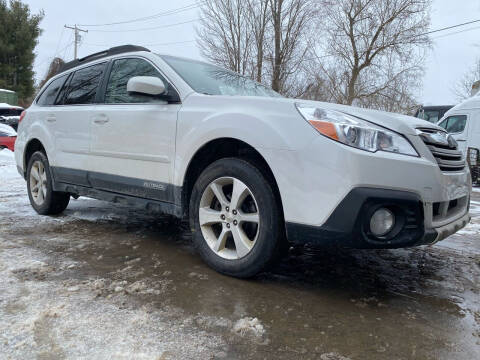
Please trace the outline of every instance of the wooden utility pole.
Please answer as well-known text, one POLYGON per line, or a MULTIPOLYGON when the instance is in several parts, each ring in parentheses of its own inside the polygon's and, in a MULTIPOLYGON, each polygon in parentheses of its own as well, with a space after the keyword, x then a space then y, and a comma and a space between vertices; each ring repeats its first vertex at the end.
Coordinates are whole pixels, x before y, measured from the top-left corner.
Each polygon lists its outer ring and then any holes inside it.
POLYGON ((74 27, 65 25, 65 29, 66 28, 74 30, 74 59, 77 59, 78 45, 79 45, 81 36, 79 34, 80 31, 83 32, 87 33, 89 31, 78 28, 76 24, 73 26, 74 27))

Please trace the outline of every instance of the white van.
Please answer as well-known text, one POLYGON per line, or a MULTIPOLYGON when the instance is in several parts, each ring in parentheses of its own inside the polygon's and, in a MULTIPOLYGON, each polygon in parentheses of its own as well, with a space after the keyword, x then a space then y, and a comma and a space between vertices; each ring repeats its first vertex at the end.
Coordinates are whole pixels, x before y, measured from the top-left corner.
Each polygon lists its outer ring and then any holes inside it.
POLYGON ((442 127, 450 133, 458 143, 458 147, 465 155, 468 148, 480 149, 480 92, 477 92, 476 94, 447 111, 443 117, 437 124, 442 127))
POLYGON ((455 139, 459 144, 458 148, 465 154, 467 153, 467 149, 470 148, 480 149, 480 93, 477 94, 450 109, 439 122, 438 125, 448 131, 455 139))

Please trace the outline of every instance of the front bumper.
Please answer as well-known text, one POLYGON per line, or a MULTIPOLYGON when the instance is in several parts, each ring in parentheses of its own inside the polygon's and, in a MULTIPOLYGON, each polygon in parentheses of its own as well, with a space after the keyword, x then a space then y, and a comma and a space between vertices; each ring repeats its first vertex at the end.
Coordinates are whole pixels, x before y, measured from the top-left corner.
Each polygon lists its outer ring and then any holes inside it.
POLYGON ((360 187, 352 190, 341 202, 322 226, 313 226, 290 222, 285 223, 289 241, 296 243, 311 243, 315 245, 332 245, 356 248, 402 248, 435 243, 448 237, 468 224, 471 219, 468 213, 469 196, 453 200, 447 205, 451 214, 448 218, 450 222, 438 227, 429 227, 430 221, 426 221, 426 216, 430 216, 431 204, 422 202, 420 196, 412 192, 360 187), (387 207, 395 214, 396 224, 391 232, 382 237, 376 237, 370 232, 369 225, 370 218, 374 211, 381 207, 387 207))

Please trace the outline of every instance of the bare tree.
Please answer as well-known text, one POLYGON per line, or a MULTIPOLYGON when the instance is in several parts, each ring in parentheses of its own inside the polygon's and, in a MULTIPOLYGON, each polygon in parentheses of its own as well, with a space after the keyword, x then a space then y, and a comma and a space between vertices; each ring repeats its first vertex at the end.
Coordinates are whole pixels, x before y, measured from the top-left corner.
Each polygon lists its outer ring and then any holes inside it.
POLYGON ((475 82, 480 80, 480 57, 475 63, 475 65, 466 72, 462 77, 454 86, 452 90, 458 101, 463 101, 471 96, 472 86, 475 82))
POLYGON ((51 62, 48 69, 44 79, 39 83, 38 88, 39 89, 41 89, 46 82, 51 78, 60 72, 61 69, 65 62, 62 58, 56 57, 51 61, 51 62))
POLYGON ((262 83, 263 77, 263 73, 265 52, 265 48, 268 40, 270 20, 269 4, 269 0, 246 0, 246 5, 248 6, 247 19, 249 22, 250 28, 253 32, 254 36, 254 43, 256 59, 256 64, 254 65, 255 71, 255 80, 262 83))
POLYGON ((205 2, 202 6, 202 15, 201 26, 197 31, 199 44, 202 54, 212 62, 249 76, 258 81, 271 83, 273 89, 283 93, 288 93, 288 81, 299 69, 307 48, 305 39, 308 34, 308 29, 312 24, 313 13, 311 7, 311 0, 213 0, 205 2))
POLYGON ((426 34, 430 21, 429 16, 430 0, 317 0, 323 14, 319 18, 318 28, 326 37, 320 37, 313 57, 318 59, 313 71, 320 73, 326 82, 324 98, 329 101, 352 105, 376 107, 387 110, 405 111, 412 106, 414 101, 412 93, 419 85, 418 80, 423 73, 423 62, 424 50, 430 46, 430 40, 426 34))
POLYGON ((274 44, 271 58, 272 62, 272 74, 271 85, 272 89, 281 93, 289 93, 285 87, 288 77, 298 71, 307 49, 305 38, 309 33, 308 29, 311 25, 311 20, 314 14, 310 0, 269 0, 271 12, 271 16, 273 28, 273 38, 274 44))
POLYGON ((254 34, 252 31, 250 18, 248 14, 249 7, 241 0, 210 0, 203 3, 201 10, 201 18, 200 22, 201 26, 197 31, 198 39, 197 41, 203 56, 214 63, 222 66, 242 74, 251 74, 251 59, 254 34))

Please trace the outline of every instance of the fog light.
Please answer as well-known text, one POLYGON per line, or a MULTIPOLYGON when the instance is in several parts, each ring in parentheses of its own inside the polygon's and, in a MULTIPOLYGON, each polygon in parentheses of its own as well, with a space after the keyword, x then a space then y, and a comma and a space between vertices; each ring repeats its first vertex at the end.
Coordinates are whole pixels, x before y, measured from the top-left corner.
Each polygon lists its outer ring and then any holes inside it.
POLYGON ((370 222, 370 230, 372 234, 378 237, 382 236, 386 234, 392 230, 395 224, 395 217, 393 213, 389 209, 385 208, 381 208, 377 210, 372 216, 370 222))

